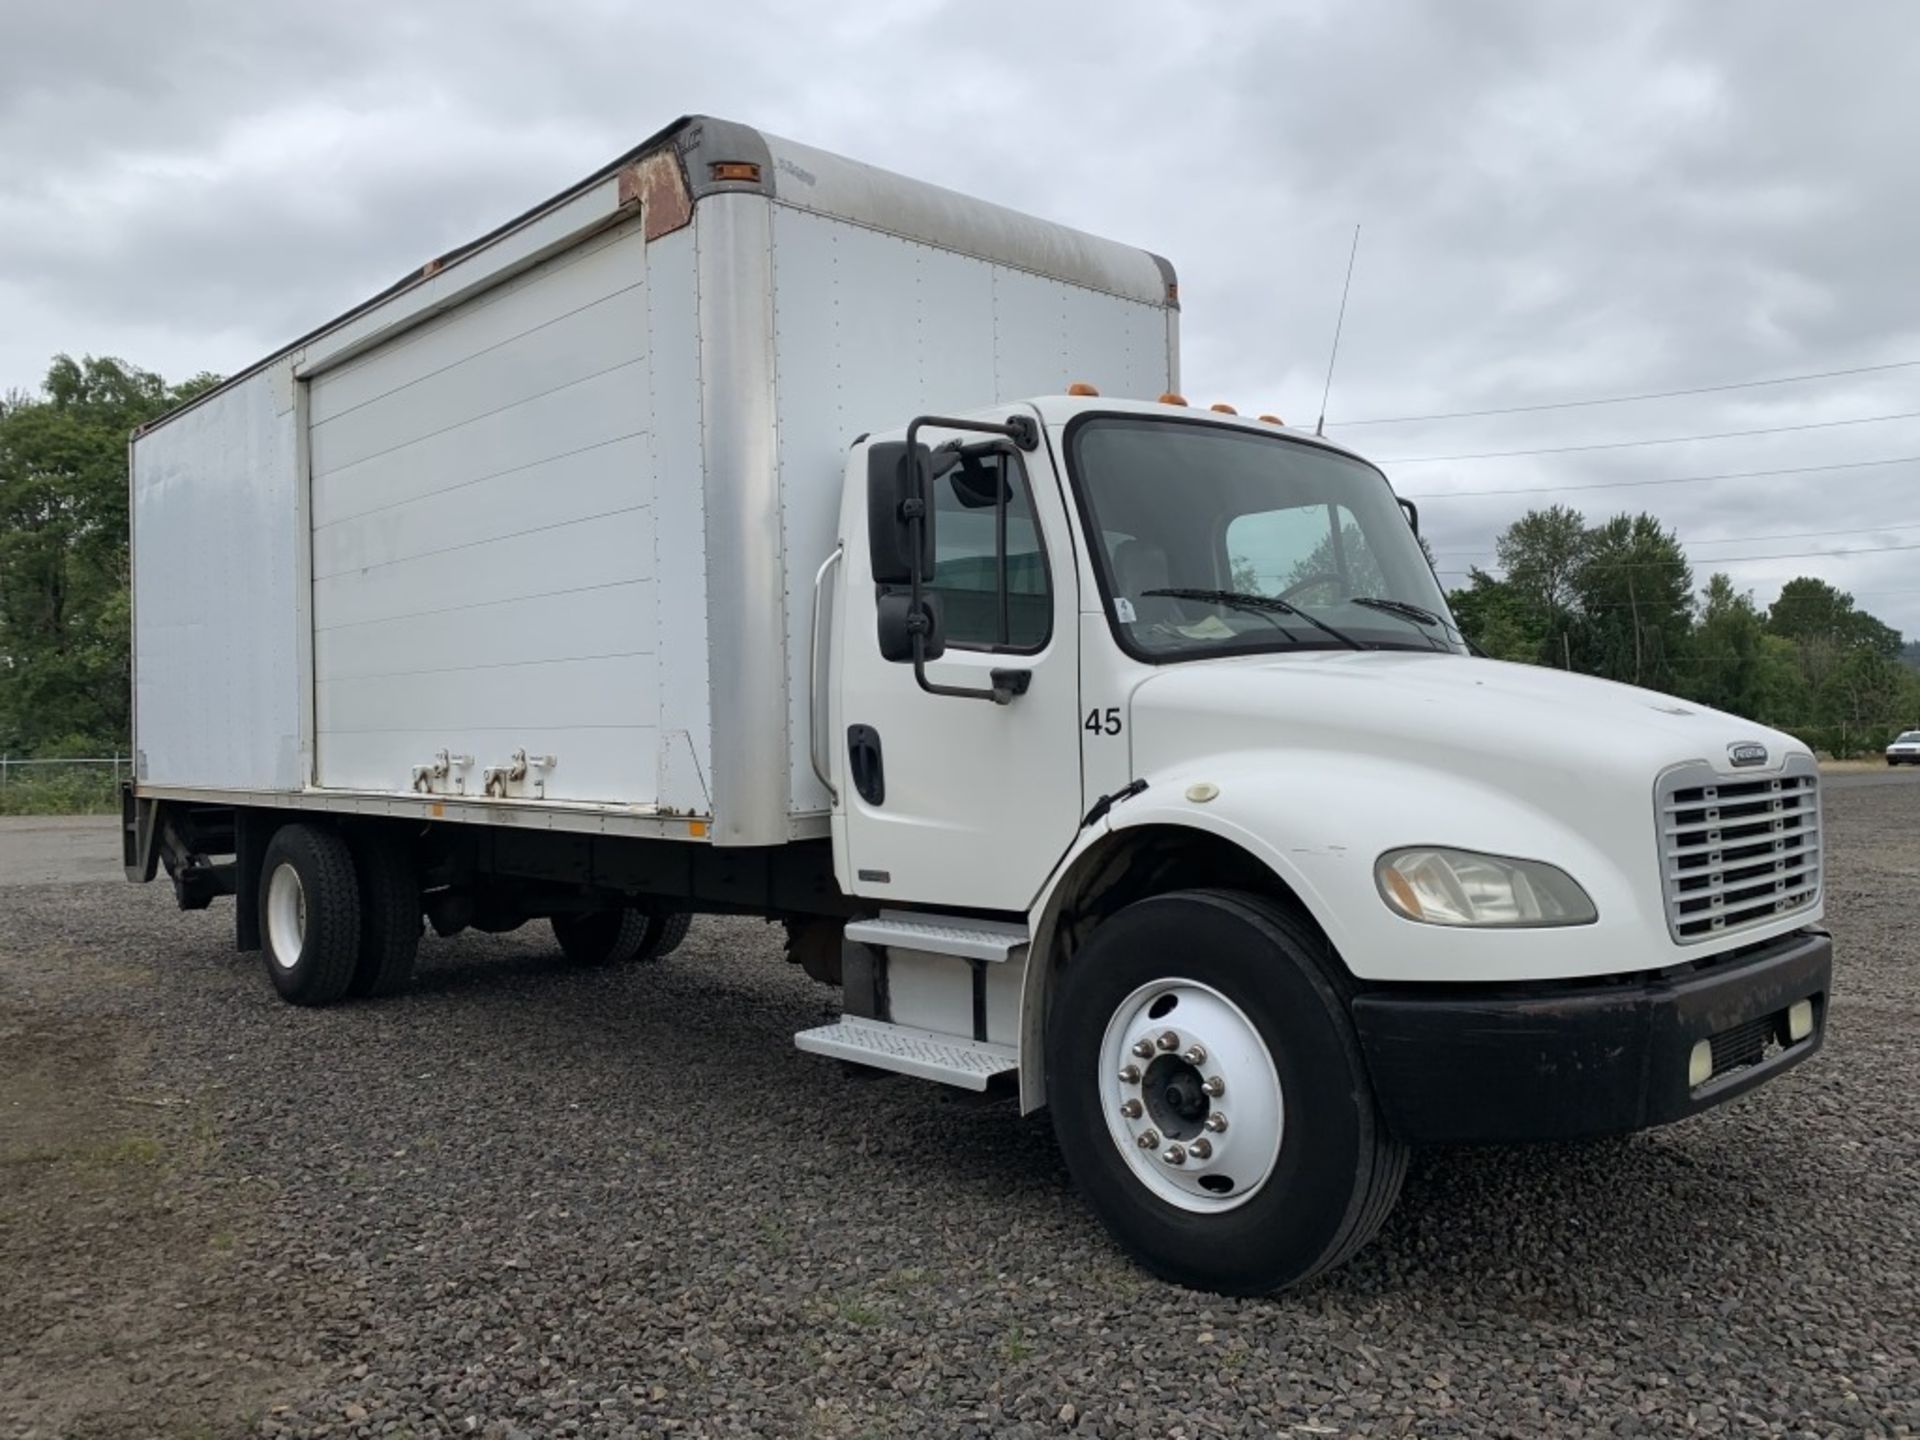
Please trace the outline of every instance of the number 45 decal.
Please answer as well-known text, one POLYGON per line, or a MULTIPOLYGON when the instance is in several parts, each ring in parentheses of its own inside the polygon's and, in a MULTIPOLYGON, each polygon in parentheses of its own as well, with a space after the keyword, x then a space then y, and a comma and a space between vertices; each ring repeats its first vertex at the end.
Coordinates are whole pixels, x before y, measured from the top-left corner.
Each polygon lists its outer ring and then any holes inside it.
POLYGON ((1094 734, 1112 736, 1120 734, 1123 728, 1119 707, 1109 707, 1102 711, 1098 708, 1089 711, 1083 724, 1084 729, 1094 734))

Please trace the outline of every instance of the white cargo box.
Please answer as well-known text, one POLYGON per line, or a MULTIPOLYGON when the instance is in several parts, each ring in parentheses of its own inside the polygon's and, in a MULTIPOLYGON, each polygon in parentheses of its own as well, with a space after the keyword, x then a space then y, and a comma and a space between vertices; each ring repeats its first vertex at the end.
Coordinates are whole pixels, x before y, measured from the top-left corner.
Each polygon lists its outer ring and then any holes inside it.
POLYGON ((682 120, 563 195, 452 254, 136 435, 132 448, 136 742, 140 793, 228 797, 634 833, 707 833, 716 843, 750 845, 824 834, 828 799, 808 763, 808 613, 814 570, 834 546, 845 452, 861 432, 1091 382, 1108 395, 1150 397, 1178 386, 1173 274, 1157 257, 721 121, 682 120))

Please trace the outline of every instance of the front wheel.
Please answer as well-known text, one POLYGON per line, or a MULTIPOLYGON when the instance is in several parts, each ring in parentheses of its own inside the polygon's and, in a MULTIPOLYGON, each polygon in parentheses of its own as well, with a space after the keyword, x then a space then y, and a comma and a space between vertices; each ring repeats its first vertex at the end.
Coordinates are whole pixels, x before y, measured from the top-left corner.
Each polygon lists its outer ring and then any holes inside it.
POLYGON ((1105 921, 1069 963, 1050 1008, 1047 1042, 1048 1094, 1059 1144, 1080 1189, 1116 1239, 1155 1273, 1185 1285, 1231 1294, 1264 1293, 1301 1284, 1349 1257, 1379 1230, 1397 1195, 1405 1170, 1406 1148, 1388 1135, 1378 1112, 1348 1012, 1351 985, 1320 937, 1258 895, 1188 890, 1138 902, 1105 921))

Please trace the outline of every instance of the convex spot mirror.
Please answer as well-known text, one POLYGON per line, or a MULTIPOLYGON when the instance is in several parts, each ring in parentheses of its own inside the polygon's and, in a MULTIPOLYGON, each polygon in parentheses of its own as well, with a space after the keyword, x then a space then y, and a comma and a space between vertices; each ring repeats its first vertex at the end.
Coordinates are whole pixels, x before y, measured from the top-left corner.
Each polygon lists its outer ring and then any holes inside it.
MULTIPOLYGON (((879 596, 877 604, 878 645, 883 659, 898 663, 911 663, 914 659, 913 636, 915 632, 913 603, 910 593, 905 591, 888 591, 879 596)), ((938 658, 944 653, 944 630, 940 596, 929 592, 922 595, 919 604, 924 640, 923 659, 930 661, 938 658)))

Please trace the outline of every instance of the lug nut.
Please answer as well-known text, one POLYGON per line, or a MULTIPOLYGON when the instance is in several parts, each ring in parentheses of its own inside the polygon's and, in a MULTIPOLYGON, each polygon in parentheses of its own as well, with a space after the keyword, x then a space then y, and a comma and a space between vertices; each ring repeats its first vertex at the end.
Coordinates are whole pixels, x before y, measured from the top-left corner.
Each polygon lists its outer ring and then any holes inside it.
POLYGON ((1119 1078, 1122 1083, 1130 1085, 1139 1084, 1141 1077, 1141 1073, 1137 1066, 1127 1065, 1120 1070, 1119 1078))
POLYGON ((1228 1118, 1218 1112, 1212 1112, 1205 1119, 1203 1123, 1206 1130, 1217 1134, 1226 1131, 1228 1127, 1228 1118))
POLYGON ((1217 1098, 1223 1094, 1225 1087, 1223 1079, 1217 1075, 1208 1077, 1204 1080, 1201 1087, 1208 1096, 1217 1098))
POLYGON ((1137 1139, 1137 1143, 1141 1149, 1155 1149, 1159 1143, 1159 1138, 1156 1132, 1150 1129, 1141 1134, 1137 1139))
POLYGON ((1122 1104, 1120 1111, 1123 1116, 1128 1119, 1138 1119, 1144 1111, 1140 1101, 1129 1099, 1122 1104))
POLYGON ((1187 1154, 1186 1147, 1176 1143, 1169 1146, 1163 1153, 1162 1158, 1168 1165, 1177 1166, 1184 1165, 1187 1154))
POLYGON ((1193 1158, 1203 1161, 1211 1158, 1212 1152, 1211 1142, 1203 1136, 1195 1139, 1188 1144, 1188 1152, 1193 1158))
POLYGON ((1181 1059, 1190 1065, 1197 1067, 1205 1063, 1207 1056, 1206 1050, 1200 1045, 1196 1043, 1183 1052, 1181 1059))
POLYGON ((1132 1053, 1139 1058, 1146 1059, 1152 1058, 1155 1053, 1153 1043, 1145 1038, 1132 1045, 1132 1053))
POLYGON ((1175 1032, 1165 1031, 1158 1037, 1157 1042, 1159 1049, 1165 1051, 1171 1051, 1177 1048, 1179 1044, 1179 1037, 1175 1032))

